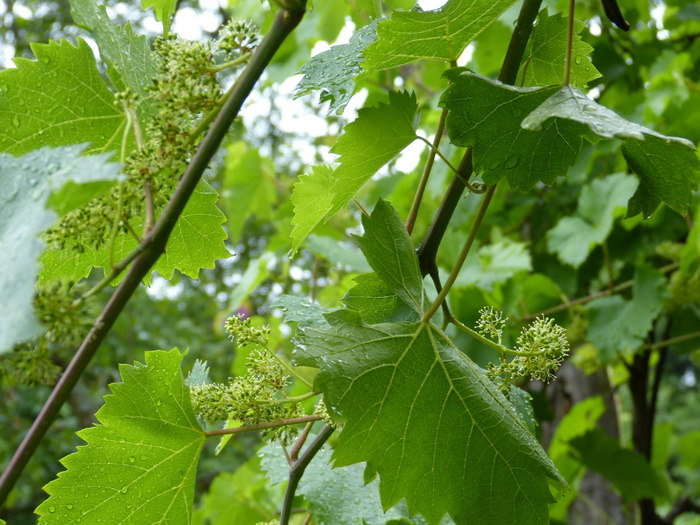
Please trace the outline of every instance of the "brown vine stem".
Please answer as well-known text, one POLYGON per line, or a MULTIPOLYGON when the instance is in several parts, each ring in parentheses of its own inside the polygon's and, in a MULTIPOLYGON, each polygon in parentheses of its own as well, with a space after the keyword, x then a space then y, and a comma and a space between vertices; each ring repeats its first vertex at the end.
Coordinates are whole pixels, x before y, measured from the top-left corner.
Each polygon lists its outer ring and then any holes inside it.
POLYGON ((568 85, 570 81, 572 61, 574 30, 575 4, 575 0, 570 0, 569 3, 568 24, 567 29, 567 38, 565 60, 565 67, 563 83, 564 85, 568 85))
POLYGON ((206 432, 205 434, 206 438, 227 435, 233 435, 267 429, 293 425, 298 424, 318 421, 324 419, 319 415, 314 414, 312 415, 304 416, 262 423, 227 429, 219 429, 206 432))
POLYGON ((289 480, 287 488, 285 492, 283 503, 280 515, 280 525, 288 525, 292 510, 292 505, 297 486, 307 466, 316 455, 334 431, 333 427, 327 424, 319 432, 314 440, 290 469, 289 480))
POLYGON ((472 246, 492 198, 495 192, 496 187, 495 185, 488 188, 483 198, 476 216, 473 223, 468 237, 448 278, 437 297, 426 314, 423 317, 422 322, 428 322, 437 311, 445 300, 461 269, 472 246))
POLYGON ((446 116, 448 111, 444 108, 441 113, 440 118, 434 139, 425 164, 423 170, 410 211, 405 224, 406 229, 411 236, 425 190, 435 159, 438 149, 445 127, 446 116))
POLYGON ((136 257, 123 280, 115 291, 58 382, 0 478, 0 506, 4 503, 13 487, 98 348, 107 335, 126 304, 165 249, 167 241, 177 221, 200 180, 202 175, 248 96, 274 55, 286 38, 300 22, 305 12, 306 0, 297 0, 288 8, 280 9, 269 31, 232 88, 232 92, 212 125, 182 177, 178 186, 152 231, 142 242, 142 252, 136 257))

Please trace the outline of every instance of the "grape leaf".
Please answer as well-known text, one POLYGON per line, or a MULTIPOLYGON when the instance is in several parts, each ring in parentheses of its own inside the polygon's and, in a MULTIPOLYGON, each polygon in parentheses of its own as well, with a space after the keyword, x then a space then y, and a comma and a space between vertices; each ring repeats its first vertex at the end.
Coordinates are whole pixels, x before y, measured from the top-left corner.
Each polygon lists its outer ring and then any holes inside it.
POLYGON ((618 173, 602 179, 596 179, 582 189, 576 214, 572 216, 562 218, 552 229, 547 232, 547 241, 549 252, 557 254, 560 261, 577 268, 585 261, 594 247, 600 245, 610 234, 615 219, 623 215, 627 202, 636 189, 638 184, 634 177, 622 173, 618 173))
POLYGON ((377 171, 417 138, 415 131, 418 123, 416 114, 417 104, 415 95, 407 92, 389 92, 389 102, 359 110, 357 119, 345 127, 345 131, 330 152, 340 155, 338 168, 332 172, 325 166, 314 168, 312 174, 300 177, 299 182, 295 185, 292 200, 294 207, 292 255, 296 252, 305 238, 322 220, 326 220, 343 209, 363 184, 369 180, 377 171))
MULTIPOLYGON (((146 88, 151 85, 156 73, 156 59, 148 44, 145 36, 135 34, 130 24, 118 26, 111 21, 104 5, 98 5, 95 0, 70 0, 71 13, 76 24, 87 29, 93 33, 99 46, 101 56, 110 66, 109 74, 116 87, 121 91, 128 87, 138 98, 138 108, 142 123, 148 122, 153 114, 153 106, 150 94, 146 88)), ((147 129, 143 124, 142 129, 147 129)))
POLYGON ((600 351, 600 357, 603 362, 609 362, 618 354, 634 352, 641 347, 647 335, 652 328, 654 319, 660 314, 663 308, 663 302, 668 292, 666 279, 659 271, 649 266, 638 266, 635 273, 631 301, 617 295, 595 299, 586 305, 586 316, 589 323, 588 338, 600 351))
POLYGON ((518 273, 532 271, 532 263, 530 254, 525 243, 516 242, 506 238, 481 247, 478 252, 467 258, 455 284, 459 286, 470 286, 475 285, 482 290, 493 290, 495 284, 504 282, 518 273))
MULTIPOLYGON (((562 83, 564 78, 565 66, 565 58, 568 36, 568 19, 559 12, 549 17, 546 8, 539 13, 537 23, 533 29, 531 39, 531 49, 530 58, 523 64, 516 84, 530 86, 544 86, 562 83)), ((594 48, 581 39, 580 32, 586 27, 585 23, 574 19, 574 37, 572 43, 572 60, 570 72, 570 83, 577 86, 586 87, 588 82, 601 76, 600 72, 594 67, 589 58, 594 48)))
POLYGON ((633 501, 645 498, 660 498, 668 495, 668 486, 664 479, 655 471, 643 456, 631 450, 622 448, 616 439, 606 434, 602 429, 596 428, 589 431, 582 435, 574 437, 569 443, 573 450, 576 457, 588 468, 604 476, 614 483, 624 498, 628 501, 633 501))
POLYGON ((151 7, 153 7, 157 19, 163 23, 163 34, 167 35, 170 31, 170 27, 172 19, 177 7, 177 0, 142 0, 142 5, 144 9, 151 7))
POLYGON ((232 241, 238 242, 246 222, 252 215, 256 215, 259 219, 268 220, 272 218, 274 204, 277 200, 274 172, 274 166, 269 158, 262 158, 257 148, 248 148, 244 142, 236 142, 228 145, 225 166, 225 183, 222 196, 226 203, 229 218, 228 227, 232 241))
POLYGON ((120 365, 119 369, 123 382, 110 385, 112 394, 105 397, 105 405, 95 414, 100 424, 77 433, 87 444, 61 461, 67 469, 44 488, 50 497, 36 509, 42 524, 89 523, 189 523, 193 505, 196 468, 205 437, 192 409, 188 389, 184 384, 180 367, 183 355, 176 350, 145 352, 146 364, 120 365))
POLYGON ((583 143, 582 136, 583 125, 561 119, 547 121, 540 131, 534 133, 521 127, 522 120, 555 93, 557 87, 539 88, 516 88, 457 68, 446 72, 445 76, 453 83, 442 96, 440 105, 450 110, 447 119, 447 130, 452 143, 461 146, 473 146, 473 165, 476 173, 481 173, 486 184, 493 185, 506 175, 510 186, 514 189, 525 192, 530 191, 539 180, 550 186, 557 177, 566 175, 569 167, 576 161, 583 143))
POLYGON ((403 321, 416 322, 420 317, 404 302, 374 273, 358 275, 354 280, 356 284, 346 295, 342 302, 352 309, 359 311, 364 321, 370 324, 375 324, 385 322, 399 322, 403 321))
POLYGON ((447 62, 456 61, 469 43, 473 39, 486 27, 494 22, 515 0, 449 0, 442 8, 432 11, 415 10, 408 12, 394 11, 390 19, 379 23, 377 30, 378 39, 364 51, 365 59, 363 66, 370 71, 396 67, 421 59, 439 60, 447 62))
POLYGON ((376 26, 378 21, 374 21, 355 32, 350 39, 348 44, 342 44, 333 46, 328 50, 316 55, 303 65, 299 72, 305 74, 295 89, 295 98, 320 90, 320 103, 330 101, 328 114, 332 113, 341 114, 352 96, 356 85, 356 77, 362 75, 364 71, 361 64, 364 60, 363 50, 376 39, 376 26))
POLYGON ((3 248, 0 252, 0 266, 4 269, 0 278, 0 319, 2 323, 0 330, 0 353, 8 350, 15 344, 39 334, 42 330, 33 313, 34 284, 39 270, 38 259, 44 248, 37 236, 57 218, 56 212, 46 207, 52 191, 59 191, 69 180, 79 184, 100 180, 115 181, 120 171, 120 165, 107 163, 107 155, 81 156, 87 145, 76 145, 68 147, 38 149, 19 158, 4 154, 0 157, 0 244, 3 248))
POLYGON ((586 125, 592 133, 603 138, 623 138, 622 152, 629 166, 640 178, 639 188, 629 201, 627 216, 631 217, 641 212, 648 218, 662 201, 683 216, 692 200, 692 192, 697 186, 697 176, 700 172, 700 161, 696 156, 694 143, 682 138, 665 136, 650 129, 624 119, 610 109, 598 104, 573 87, 565 86, 528 115, 522 122, 522 128, 533 130, 545 129, 551 118, 572 120, 586 125))
POLYGON ((313 303, 305 298, 286 295, 281 295, 272 305, 273 308, 279 308, 283 310, 285 322, 297 322, 299 327, 308 327, 327 328, 329 325, 323 316, 328 310, 316 303, 313 303))
MULTIPOLYGON (((198 278, 200 268, 213 268, 216 260, 231 257, 225 246, 226 233, 222 227, 225 217, 215 205, 219 194, 206 182, 201 180, 177 222, 171 234, 166 247, 166 251, 155 264, 154 270, 167 279, 171 279, 175 269, 193 278, 198 278)), ((93 268, 111 268, 109 245, 106 243, 98 249, 79 245, 73 249, 49 250, 40 258, 43 265, 40 280, 67 280, 76 281, 88 276, 93 268)), ((138 243, 131 235, 122 232, 117 235, 114 245, 114 261, 121 260, 137 247, 138 243)), ((143 217, 133 221, 132 226, 136 231, 143 231, 143 217)))
POLYGON ((15 58, 16 68, 0 71, 0 119, 8 124, 0 128, 0 151, 19 155, 43 146, 59 146, 89 142, 93 144, 88 153, 103 152, 120 147, 126 117, 113 103, 114 97, 107 87, 98 70, 91 50, 84 40, 78 39, 77 47, 64 40, 42 44, 32 43, 31 47, 38 60, 15 58))
MULTIPOLYGON (((295 494, 304 496, 308 502, 307 511, 315 516, 318 522, 336 525, 355 525, 360 522, 367 525, 384 525, 388 520, 399 519, 405 515, 394 508, 385 513, 380 502, 377 479, 366 485, 363 474, 365 465, 359 464, 333 469, 330 465, 332 450, 324 446, 313 459, 306 469, 295 494)), ((269 443, 260 450, 262 468, 266 471, 270 483, 275 484, 287 481, 289 473, 289 464, 280 445, 276 443, 269 443)))
MULTIPOLYGON (((344 426, 334 453, 335 467, 367 461, 366 480, 379 473, 382 505, 387 509, 406 498, 409 514, 420 513, 431 524, 438 523, 447 512, 458 524, 471 523, 493 524, 510 523, 535 524, 548 522, 547 504, 552 501, 548 483, 561 490, 565 483, 537 442, 517 416, 510 404, 469 358, 457 350, 445 334, 431 324, 422 321, 368 325, 353 310, 340 310, 327 315, 331 328, 326 330, 305 329, 294 354, 296 364, 321 368, 314 384, 315 390, 323 392, 328 409, 344 426)), ((361 244, 368 260, 389 291, 420 315, 423 302, 422 280, 415 252, 398 214, 381 200, 370 218, 362 218, 366 233, 361 244)))

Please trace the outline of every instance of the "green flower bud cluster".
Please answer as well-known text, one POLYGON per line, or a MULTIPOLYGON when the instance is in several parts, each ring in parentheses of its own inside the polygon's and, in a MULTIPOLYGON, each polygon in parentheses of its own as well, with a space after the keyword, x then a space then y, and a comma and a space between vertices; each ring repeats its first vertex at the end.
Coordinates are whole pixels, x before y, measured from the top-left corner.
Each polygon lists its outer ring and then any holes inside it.
POLYGON ((285 375, 282 366, 263 349, 254 349, 248 357, 248 375, 232 378, 228 384, 210 384, 191 386, 190 391, 194 411, 206 422, 217 422, 229 419, 241 421, 243 425, 249 425, 282 419, 289 417, 289 408, 282 403, 273 402, 280 390, 289 384, 289 377, 285 375))
MULTIPOLYGON (((551 381, 554 377, 554 373, 561 365, 569 352, 569 345, 564 328, 554 323, 553 319, 540 317, 523 329, 517 340, 515 349, 509 349, 501 346, 502 358, 499 364, 490 363, 486 370, 487 377, 496 383, 506 396, 509 392, 511 380, 528 376, 546 382, 551 381), (509 361, 509 356, 514 356, 509 361)), ((480 310, 480 318, 476 324, 477 332, 500 346, 502 342, 502 335, 507 319, 503 318, 501 313, 489 307, 480 310)))
POLYGON ((237 344, 241 346, 252 344, 264 347, 268 345, 268 339, 270 332, 270 328, 266 325, 259 327, 253 327, 251 318, 244 319, 240 314, 227 319, 225 323, 225 329, 231 338, 236 340, 237 344))
POLYGON ((674 272, 671 276, 669 282, 669 297, 667 303, 667 310, 675 310, 690 304, 697 304, 700 300, 700 268, 693 275, 689 275, 681 270, 674 272))
POLYGON ((3 355, 0 359, 0 377, 3 383, 8 384, 15 382, 31 386, 38 385, 53 386, 62 370, 51 358, 47 343, 45 338, 39 337, 35 344, 28 344, 15 348, 13 352, 3 355))
POLYGON ((261 37, 259 33, 259 29, 250 21, 242 19, 233 19, 220 29, 219 34, 218 49, 226 53, 230 59, 235 53, 240 55, 251 52, 258 46, 261 41, 261 37))
POLYGON ((39 320, 47 329, 44 335, 48 342, 54 343, 69 347, 74 347, 82 341, 93 323, 95 315, 92 304, 80 300, 80 290, 69 283, 58 282, 40 284, 36 293, 33 306, 35 314, 39 320))

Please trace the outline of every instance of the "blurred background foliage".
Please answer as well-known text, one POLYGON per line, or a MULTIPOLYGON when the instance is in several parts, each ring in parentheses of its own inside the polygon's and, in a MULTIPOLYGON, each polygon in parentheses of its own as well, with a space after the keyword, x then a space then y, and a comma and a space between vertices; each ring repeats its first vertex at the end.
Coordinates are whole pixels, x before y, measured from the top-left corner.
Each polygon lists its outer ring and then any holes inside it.
MULTIPOLYGON (((573 487, 572 493, 552 508, 552 521, 559 523, 632 523, 640 511, 630 503, 630 489, 592 461, 590 440, 574 440, 597 426, 646 458, 663 489, 647 499, 659 515, 684 523, 700 523, 697 513, 672 515, 685 502, 700 504, 700 394, 698 383, 700 311, 698 201, 685 219, 663 206, 650 220, 624 219, 624 205, 610 200, 611 187, 593 182, 627 170, 616 143, 588 147, 565 179, 559 179, 553 189, 540 184, 531 194, 514 193, 501 182, 478 242, 450 296, 452 312, 472 327, 482 306, 491 305, 510 316, 508 344, 525 321, 550 308, 557 321, 568 329, 573 351, 558 380, 551 385, 523 384, 532 393, 542 442, 573 487), (547 234, 566 218, 580 217, 599 232, 583 239, 576 230, 563 238, 547 234), (639 451, 634 434, 651 425, 655 432, 651 448, 639 451), (581 264, 562 263, 562 253, 574 249, 581 264)), ((57 461, 80 444, 73 432, 91 424, 109 383, 119 380, 116 364, 143 360, 144 350, 189 348, 185 369, 197 359, 208 360, 214 382, 242 372, 242 362, 222 329, 225 318, 239 311, 272 326, 272 342, 290 352, 292 329, 282 325, 272 303, 283 294, 310 297, 326 307, 337 307, 356 275, 369 270, 350 235, 359 232, 359 208, 352 206, 315 231, 300 254, 290 261, 291 190, 297 178, 315 164, 334 161, 329 149, 358 108, 385 99, 386 88, 415 90, 423 112, 419 131, 430 139, 437 125, 444 63, 418 63, 367 75, 343 115, 329 114, 316 95, 291 100, 300 67, 313 55, 345 41, 375 15, 413 7, 412 0, 319 0, 281 51, 234 126, 208 177, 221 195, 220 206, 228 218, 230 257, 195 281, 177 275, 171 283, 157 276, 133 298, 94 360, 0 516, 12 524, 34 523, 33 510, 45 496, 41 489, 61 468, 57 461)), ((632 29, 626 33, 616 29, 604 18, 599 1, 577 1, 577 17, 589 25, 580 36, 593 47, 592 62, 604 76, 588 84, 594 97, 623 116, 663 133, 700 141, 700 7, 681 0, 627 0, 620 3, 632 29)), ((219 457, 205 451, 198 475, 200 501, 194 522, 250 524, 273 519, 281 497, 280 487, 270 487, 256 466, 259 437, 245 434, 231 441, 219 457)), ((43 350, 21 348, 1 360, 0 465, 7 461, 48 395, 57 370, 65 366, 75 348, 48 343, 43 350), (16 372, 22 366, 44 370, 30 382, 16 372)), ((40 0, 5 0, 0 3, 0 66, 11 67, 12 56, 33 57, 28 43, 90 35, 72 24, 67 2, 40 0)), ((273 17, 269 5, 259 0, 181 1, 173 29, 187 38, 208 37, 230 17, 250 18, 265 31, 273 17)), ((369 210, 380 196, 389 200, 405 218, 428 151, 417 142, 363 188, 357 200, 369 210)), ((483 75, 497 76, 517 12, 518 3, 478 37, 459 62, 483 75)), ((450 224, 437 261, 447 274, 477 211, 474 199, 464 199, 450 224)), ((417 246, 426 232, 452 174, 439 162, 432 174, 413 236, 417 246)), ((154 37, 160 26, 138 3, 109 0, 106 4, 115 23, 130 22, 138 32, 154 37)), ((496 357, 474 340, 455 332, 451 338, 481 366, 496 357)), ((456 165, 463 152, 444 141, 441 149, 456 165)), ((566 0, 544 1, 550 14, 567 10, 566 0)), ((93 304, 95 312, 107 301, 109 290, 93 304)))

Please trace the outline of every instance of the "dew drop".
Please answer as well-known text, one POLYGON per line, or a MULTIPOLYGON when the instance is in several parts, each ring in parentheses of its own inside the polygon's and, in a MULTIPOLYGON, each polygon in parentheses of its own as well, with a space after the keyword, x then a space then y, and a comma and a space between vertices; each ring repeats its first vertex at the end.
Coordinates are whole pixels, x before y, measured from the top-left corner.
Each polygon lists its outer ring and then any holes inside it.
POLYGON ((495 159, 497 160, 492 161, 489 166, 489 169, 494 170, 501 166, 501 160, 499 159, 495 159))
POLYGON ((12 122, 15 128, 19 127, 20 124, 19 117, 16 115, 14 115, 12 119, 12 122))
POLYGON ((581 65, 583 61, 583 58, 580 56, 576 56, 574 60, 576 64, 581 65))
POLYGON ((67 509, 70 510, 72 510, 74 506, 70 504, 68 506, 67 504, 67 509))
POLYGON ((513 169, 518 165, 520 160, 518 156, 517 155, 513 155, 506 159, 506 160, 504 164, 505 168, 509 169, 513 169))
POLYGON ((50 505, 49 510, 51 513, 55 513, 56 511, 56 507, 52 506, 51 507, 50 505))
POLYGON ((49 57, 45 56, 41 56, 40 59, 43 63, 47 64, 51 62, 50 61, 49 57))
POLYGON ((125 487, 121 489, 121 492, 122 494, 126 494, 128 491, 128 487, 125 487))
POLYGON ((135 457, 131 456, 129 458, 129 462, 131 463, 135 462, 135 457))

